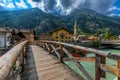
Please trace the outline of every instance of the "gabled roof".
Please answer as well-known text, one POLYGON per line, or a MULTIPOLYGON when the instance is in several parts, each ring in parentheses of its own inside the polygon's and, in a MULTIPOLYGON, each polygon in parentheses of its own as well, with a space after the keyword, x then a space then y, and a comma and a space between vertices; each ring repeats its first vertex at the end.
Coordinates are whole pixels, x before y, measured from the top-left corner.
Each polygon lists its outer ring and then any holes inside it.
POLYGON ((62 28, 58 28, 50 32, 50 35, 52 33, 63 29, 68 32, 72 34, 74 34, 72 32, 67 29, 63 27, 62 28))

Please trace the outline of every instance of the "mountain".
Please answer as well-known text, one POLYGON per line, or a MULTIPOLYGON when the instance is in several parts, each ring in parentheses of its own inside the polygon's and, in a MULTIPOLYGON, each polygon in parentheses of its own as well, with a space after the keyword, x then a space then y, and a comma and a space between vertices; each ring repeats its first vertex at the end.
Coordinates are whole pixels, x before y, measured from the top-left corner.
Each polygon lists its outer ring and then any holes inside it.
POLYGON ((70 14, 65 16, 60 15, 56 15, 45 13, 40 10, 37 8, 32 8, 34 9, 30 9, 15 11, 0 11, 0 25, 1 27, 5 27, 4 24, 8 24, 9 26, 9 27, 13 28, 26 29, 35 29, 38 35, 42 33, 46 33, 51 31, 60 27, 64 27, 70 30, 71 31, 73 31, 73 27, 75 19, 77 20, 77 24, 78 23, 81 30, 87 33, 92 33, 96 32, 97 29, 104 28, 102 29, 106 28, 110 28, 112 33, 119 34, 120 32, 120 18, 110 17, 103 15, 91 10, 87 9, 77 9, 70 14))
POLYGON ((75 19, 76 19, 79 26, 83 31, 87 33, 87 32, 92 33, 96 32, 96 30, 100 28, 100 29, 105 28, 110 28, 111 29, 113 33, 118 34, 120 33, 119 28, 120 30, 120 18, 115 18, 106 16, 98 13, 92 10, 88 9, 77 9, 77 10, 73 12, 69 15, 68 14, 65 18, 65 16, 62 18, 66 21, 71 22, 73 23, 75 19))

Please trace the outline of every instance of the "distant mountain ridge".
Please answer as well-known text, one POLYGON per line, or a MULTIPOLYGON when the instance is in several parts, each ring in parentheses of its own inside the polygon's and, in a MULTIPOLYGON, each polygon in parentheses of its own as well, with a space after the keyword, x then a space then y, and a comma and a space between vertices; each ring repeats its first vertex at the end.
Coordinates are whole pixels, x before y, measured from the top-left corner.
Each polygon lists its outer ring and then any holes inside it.
POLYGON ((42 12, 41 10, 37 8, 32 8, 34 9, 29 9, 17 11, 0 11, 0 27, 5 27, 2 25, 6 24, 10 25, 8 26, 12 28, 27 29, 34 29, 36 30, 38 35, 42 33, 46 33, 53 30, 58 28, 60 27, 64 27, 70 30, 71 31, 73 31, 73 27, 75 19, 76 19, 78 24, 82 31, 86 32, 87 33, 92 33, 96 32, 97 29, 102 28, 109 27, 113 33, 118 34, 120 33, 120 18, 116 18, 110 17, 103 15, 91 10, 87 9, 78 9, 74 11, 70 14, 65 16, 57 15, 50 14, 42 12))

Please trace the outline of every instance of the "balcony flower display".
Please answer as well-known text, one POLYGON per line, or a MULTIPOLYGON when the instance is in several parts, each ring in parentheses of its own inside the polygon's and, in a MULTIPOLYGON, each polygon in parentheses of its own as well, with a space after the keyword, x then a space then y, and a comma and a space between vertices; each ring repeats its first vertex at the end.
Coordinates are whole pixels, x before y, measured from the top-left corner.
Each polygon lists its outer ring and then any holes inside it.
POLYGON ((70 53, 75 57, 85 57, 86 55, 87 53, 88 55, 88 52, 80 49, 72 49, 74 50, 70 53))

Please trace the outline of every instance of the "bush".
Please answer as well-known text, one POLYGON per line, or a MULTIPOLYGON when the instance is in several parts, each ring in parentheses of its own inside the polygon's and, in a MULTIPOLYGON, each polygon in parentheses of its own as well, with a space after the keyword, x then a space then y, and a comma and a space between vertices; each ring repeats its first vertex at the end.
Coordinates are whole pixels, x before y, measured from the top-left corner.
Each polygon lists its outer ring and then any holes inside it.
POLYGON ((93 42, 93 46, 99 48, 100 46, 100 40, 94 40, 93 42))

